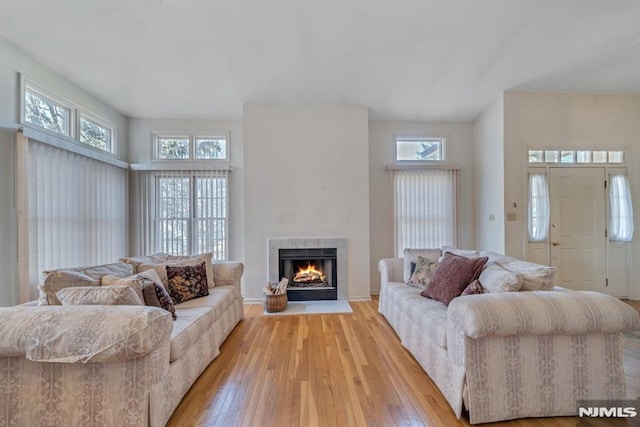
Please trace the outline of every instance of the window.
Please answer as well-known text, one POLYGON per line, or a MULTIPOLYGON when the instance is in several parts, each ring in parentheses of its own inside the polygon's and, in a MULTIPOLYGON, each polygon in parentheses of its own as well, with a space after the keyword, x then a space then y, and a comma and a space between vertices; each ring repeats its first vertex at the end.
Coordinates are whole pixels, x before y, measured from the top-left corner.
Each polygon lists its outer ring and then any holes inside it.
POLYGON ((528 163, 543 163, 578 164, 624 164, 624 151, 620 150, 554 150, 556 149, 544 150, 535 149, 533 150, 528 150, 528 163))
POLYGON ((24 121, 33 125, 67 136, 71 136, 71 125, 72 109, 60 101, 54 100, 53 96, 47 95, 41 90, 27 83, 24 90, 24 121))
POLYGON ((30 298, 37 296, 37 286, 40 274, 44 270, 69 266, 105 264, 111 262, 126 253, 128 232, 127 207, 128 169, 92 159, 54 146, 23 137, 17 160, 21 165, 18 181, 19 188, 25 189, 18 194, 18 225, 20 239, 26 247, 25 251, 19 251, 19 283, 30 284, 30 298))
POLYGON ((89 117, 83 113, 80 113, 80 127, 79 138, 80 142, 84 143, 96 148, 112 153, 115 151, 113 141, 114 131, 114 127, 104 124, 99 120, 89 117))
POLYGON ((610 199, 610 239, 613 241, 628 242, 632 240, 634 231, 633 212, 631 196, 628 179, 626 175, 622 174, 616 174, 611 176, 610 181, 611 181, 609 197, 610 199))
POLYGON ((539 173, 534 173, 529 175, 529 195, 528 218, 529 242, 542 242, 547 240, 549 227, 550 206, 548 189, 546 175, 539 173))
POLYGON ((395 237, 396 241, 396 254, 400 255, 405 248, 433 248, 448 245, 456 246, 457 240, 457 181, 458 171, 454 170, 434 169, 420 169, 418 170, 394 170, 395 237))
POLYGON ((222 134, 209 134, 205 135, 183 134, 175 134, 173 135, 166 134, 162 135, 154 135, 154 154, 153 158, 156 160, 209 160, 228 161, 228 140, 226 135, 222 134))
POLYGON ((65 136, 82 145, 87 145, 115 155, 116 147, 115 141, 116 133, 116 126, 90 112, 82 110, 78 106, 51 94, 28 81, 23 78, 22 94, 23 98, 22 123, 35 126, 65 136))
POLYGON ((155 234, 157 238, 156 250, 177 255, 189 255, 212 251, 214 260, 225 260, 227 256, 227 171, 168 171, 166 172, 155 172, 155 234))
POLYGON ((398 137, 396 140, 396 153, 395 160, 399 162, 442 162, 446 160, 445 152, 446 138, 418 138, 398 137))

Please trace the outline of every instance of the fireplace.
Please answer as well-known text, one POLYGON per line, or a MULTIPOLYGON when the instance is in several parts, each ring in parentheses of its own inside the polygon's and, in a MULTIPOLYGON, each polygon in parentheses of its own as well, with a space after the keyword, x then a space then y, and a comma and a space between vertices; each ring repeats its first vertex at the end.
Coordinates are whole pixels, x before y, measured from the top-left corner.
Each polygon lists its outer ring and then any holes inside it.
POLYGON ((269 237, 267 241, 268 249, 268 282, 278 282, 282 277, 286 277, 290 280, 287 297, 291 300, 317 300, 321 299, 348 300, 348 274, 347 237, 283 238, 269 237), (300 274, 296 280, 296 274, 300 274))
POLYGON ((279 277, 289 278, 288 299, 293 301, 312 300, 337 300, 337 248, 296 248, 294 249, 279 249, 279 277))

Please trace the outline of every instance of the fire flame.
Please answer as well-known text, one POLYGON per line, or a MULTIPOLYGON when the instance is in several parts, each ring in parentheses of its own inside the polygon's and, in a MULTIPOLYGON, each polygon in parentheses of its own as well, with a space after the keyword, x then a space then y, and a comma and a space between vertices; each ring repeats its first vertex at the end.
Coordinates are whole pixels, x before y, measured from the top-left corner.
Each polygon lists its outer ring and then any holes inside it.
POLYGON ((294 281, 298 281, 302 282, 316 280, 325 281, 325 274, 321 271, 317 270, 317 268, 315 264, 308 263, 306 268, 300 267, 298 273, 294 276, 294 281))

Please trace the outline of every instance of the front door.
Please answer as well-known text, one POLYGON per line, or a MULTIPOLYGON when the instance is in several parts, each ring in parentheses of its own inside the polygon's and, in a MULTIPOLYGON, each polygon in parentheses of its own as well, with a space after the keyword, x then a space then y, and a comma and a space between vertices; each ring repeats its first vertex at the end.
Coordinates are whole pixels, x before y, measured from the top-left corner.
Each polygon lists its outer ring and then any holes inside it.
POLYGON ((570 289, 596 291, 606 293, 605 181, 605 173, 603 168, 550 168, 550 243, 551 265, 558 268, 558 285, 570 289))

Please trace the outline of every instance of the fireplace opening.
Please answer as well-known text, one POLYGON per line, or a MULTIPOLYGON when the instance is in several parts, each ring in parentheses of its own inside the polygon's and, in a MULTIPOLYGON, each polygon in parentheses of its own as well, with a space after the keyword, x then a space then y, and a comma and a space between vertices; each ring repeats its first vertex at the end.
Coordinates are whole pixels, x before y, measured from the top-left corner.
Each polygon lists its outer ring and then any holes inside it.
POLYGON ((337 300, 337 248, 307 248, 305 249, 279 249, 279 276, 289 278, 288 293, 288 299, 292 301, 313 300, 337 300))

